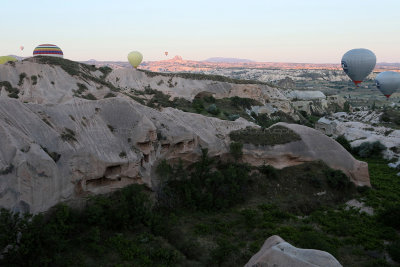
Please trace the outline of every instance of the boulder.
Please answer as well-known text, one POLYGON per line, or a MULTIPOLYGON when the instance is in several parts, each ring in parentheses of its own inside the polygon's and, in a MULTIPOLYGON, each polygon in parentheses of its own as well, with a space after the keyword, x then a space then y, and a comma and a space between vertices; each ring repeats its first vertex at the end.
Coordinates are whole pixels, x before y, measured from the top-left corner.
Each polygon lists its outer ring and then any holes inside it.
POLYGON ((299 164, 306 162, 316 161, 320 160, 327 164, 329 167, 343 171, 350 179, 354 183, 358 186, 371 186, 369 177, 368 164, 357 160, 345 149, 341 145, 331 138, 312 128, 296 124, 290 124, 281 122, 274 125, 283 126, 293 131, 299 135, 302 140, 271 146, 255 146, 251 144, 245 144, 243 148, 243 160, 252 165, 258 165, 269 164, 277 168, 282 168, 299 164))
POLYGON ((296 248, 275 234, 267 239, 262 247, 249 261, 245 266, 246 267, 284 267, 341 267, 342 265, 330 254, 323 251, 312 249, 306 249, 296 248))

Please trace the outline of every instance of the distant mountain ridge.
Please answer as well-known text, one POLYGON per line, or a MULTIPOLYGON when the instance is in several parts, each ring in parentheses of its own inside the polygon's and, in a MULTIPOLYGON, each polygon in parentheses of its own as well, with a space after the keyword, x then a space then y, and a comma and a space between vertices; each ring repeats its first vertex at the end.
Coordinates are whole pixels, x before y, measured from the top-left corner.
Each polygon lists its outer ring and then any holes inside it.
POLYGON ((247 59, 234 58, 216 57, 212 57, 202 61, 208 62, 225 63, 251 63, 255 62, 255 61, 247 59))

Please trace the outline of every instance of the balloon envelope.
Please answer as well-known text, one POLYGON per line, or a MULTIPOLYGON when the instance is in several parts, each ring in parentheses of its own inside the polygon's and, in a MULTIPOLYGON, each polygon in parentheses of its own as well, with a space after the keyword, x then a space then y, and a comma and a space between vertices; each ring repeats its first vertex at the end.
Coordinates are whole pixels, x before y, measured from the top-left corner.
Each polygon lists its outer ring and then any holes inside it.
POLYGON ((0 59, 0 64, 4 64, 10 61, 14 61, 12 62, 18 61, 17 59, 11 56, 1 56, 0 59))
POLYGON ((353 49, 345 53, 342 58, 341 63, 342 67, 344 71, 354 83, 358 86, 372 71, 375 67, 376 63, 376 57, 374 53, 367 49, 361 48, 359 49, 353 49))
POLYGON ((131 65, 135 68, 137 68, 142 61, 143 59, 143 57, 141 53, 137 51, 133 51, 128 54, 128 60, 131 65))
POLYGON ((400 73, 395 72, 391 71, 386 71, 377 75, 377 76, 375 80, 377 88, 381 91, 382 94, 389 98, 394 92, 400 88, 400 73))
POLYGON ((52 44, 41 44, 35 48, 33 52, 33 56, 48 56, 59 57, 63 57, 63 53, 61 49, 57 46, 52 44))

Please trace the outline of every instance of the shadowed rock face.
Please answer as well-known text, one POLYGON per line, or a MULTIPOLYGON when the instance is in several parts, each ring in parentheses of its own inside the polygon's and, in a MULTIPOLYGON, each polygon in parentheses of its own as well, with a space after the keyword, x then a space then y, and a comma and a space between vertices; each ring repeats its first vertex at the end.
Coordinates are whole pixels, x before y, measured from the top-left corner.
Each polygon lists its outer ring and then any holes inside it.
POLYGON ((244 267, 261 267, 265 266, 282 267, 294 266, 299 267, 341 267, 342 265, 330 254, 323 251, 311 249, 303 249, 297 248, 291 245, 278 236, 274 235, 267 239, 262 247, 249 261, 244 267))

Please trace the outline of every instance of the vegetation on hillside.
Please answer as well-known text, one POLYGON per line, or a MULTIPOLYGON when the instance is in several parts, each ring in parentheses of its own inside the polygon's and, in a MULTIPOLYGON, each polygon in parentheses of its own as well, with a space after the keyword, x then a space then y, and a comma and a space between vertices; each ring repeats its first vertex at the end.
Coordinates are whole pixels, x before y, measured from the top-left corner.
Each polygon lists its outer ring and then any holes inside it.
POLYGON ((292 142, 301 140, 300 136, 289 128, 280 125, 276 125, 269 128, 254 128, 250 127, 243 129, 230 132, 230 139, 236 142, 240 142, 245 144, 249 144, 265 146, 270 146, 292 142))
POLYGON ((78 211, 61 204, 45 215, 18 215, 1 209, 0 218, 0 247, 4 257, 0 261, 1 266, 96 266, 100 265, 131 266, 243 266, 269 236, 277 234, 297 247, 319 249, 331 253, 345 266, 390 266, 385 257, 386 250, 395 261, 399 259, 399 245, 400 198, 399 194, 400 186, 395 170, 388 168, 382 159, 368 160, 373 188, 356 188, 342 172, 331 169, 321 162, 309 163, 277 170, 270 166, 253 167, 239 163, 241 145, 237 142, 230 150, 236 154, 236 162, 223 162, 209 158, 206 149, 197 163, 185 167, 182 162, 172 166, 164 161, 159 164, 157 171, 160 181, 154 197, 145 187, 137 185, 130 186, 109 195, 91 197, 83 210, 78 211), (370 215, 342 205, 346 200, 356 197, 375 209, 375 215, 370 215))
POLYGON ((240 117, 250 120, 252 118, 248 115, 247 110, 256 105, 262 105, 258 101, 247 98, 234 97, 221 99, 217 99, 210 95, 196 98, 191 102, 182 98, 176 98, 171 100, 169 95, 167 95, 160 91, 153 89, 148 85, 143 91, 135 91, 130 95, 134 100, 153 108, 157 108, 172 107, 187 112, 202 114, 202 115, 215 117, 226 120, 235 120, 240 117), (151 96, 149 101, 147 96, 151 96))
POLYGON ((238 84, 256 84, 267 85, 271 87, 276 87, 276 86, 270 83, 263 82, 256 80, 246 80, 234 79, 226 76, 218 75, 203 74, 197 73, 169 73, 153 72, 151 71, 138 69, 138 71, 144 72, 148 77, 162 76, 167 77, 176 77, 195 80, 207 80, 214 81, 231 83, 238 84))
MULTIPOLYGON (((105 79, 112 69, 106 66, 101 67, 97 68, 93 65, 85 64, 58 57, 40 56, 35 57, 26 59, 25 60, 41 64, 47 64, 61 67, 67 73, 72 76, 77 76, 81 77, 84 81, 91 81, 100 86, 104 86, 108 88, 113 91, 120 91, 120 89, 115 87, 114 85, 107 81, 105 79), (103 74, 101 76, 97 77, 92 73, 99 71, 103 74)), ((84 95, 74 93, 75 96, 85 98, 91 100, 95 100, 94 96, 91 94, 84 95)))
POLYGON ((1 81, 0 84, 0 91, 4 86, 4 89, 8 92, 8 96, 12 98, 19 98, 18 93, 19 95, 19 91, 20 92, 18 88, 14 88, 8 81, 1 81))

